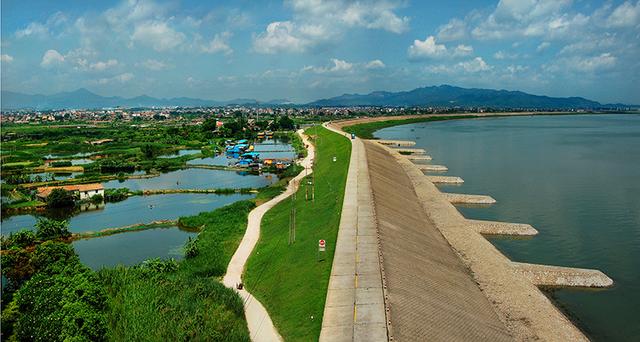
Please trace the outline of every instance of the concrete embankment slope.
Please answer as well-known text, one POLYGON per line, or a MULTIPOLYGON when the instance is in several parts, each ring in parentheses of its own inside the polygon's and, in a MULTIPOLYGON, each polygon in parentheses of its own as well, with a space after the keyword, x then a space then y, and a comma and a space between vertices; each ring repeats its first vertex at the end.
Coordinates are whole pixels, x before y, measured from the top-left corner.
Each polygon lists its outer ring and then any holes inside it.
POLYGON ((394 157, 376 143, 365 142, 370 179, 374 202, 388 296, 387 300, 390 311, 391 331, 394 339, 402 341, 506 341, 513 340, 507 329, 496 314, 492 306, 475 283, 472 276, 439 231, 430 220, 422 207, 409 177, 404 173, 394 157))

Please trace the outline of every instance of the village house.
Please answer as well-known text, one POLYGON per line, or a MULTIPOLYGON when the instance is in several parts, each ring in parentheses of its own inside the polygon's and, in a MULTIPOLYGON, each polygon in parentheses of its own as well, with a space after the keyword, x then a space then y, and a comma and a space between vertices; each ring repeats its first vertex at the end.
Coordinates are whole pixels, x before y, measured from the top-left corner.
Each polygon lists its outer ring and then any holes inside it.
POLYGON ((68 191, 72 192, 76 195, 78 199, 82 200, 86 200, 91 198, 96 195, 104 196, 104 188, 102 184, 98 183, 91 184, 81 184, 77 185, 57 186, 41 187, 37 188, 37 193, 36 195, 39 200, 45 201, 52 191, 59 188, 68 191))

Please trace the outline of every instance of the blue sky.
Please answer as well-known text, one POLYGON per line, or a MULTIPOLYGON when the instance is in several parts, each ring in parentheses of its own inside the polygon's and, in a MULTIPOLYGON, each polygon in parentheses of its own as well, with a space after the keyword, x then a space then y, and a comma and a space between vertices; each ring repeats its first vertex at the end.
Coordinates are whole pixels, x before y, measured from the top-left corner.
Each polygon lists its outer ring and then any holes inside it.
POLYGON ((134 0, 98 1, 3 0, 1 16, 1 78, 3 90, 48 94, 83 87, 102 95, 171 97, 184 96, 212 99, 255 98, 259 100, 286 99, 301 102, 348 93, 363 93, 378 90, 395 91, 430 85, 449 84, 458 86, 516 90, 551 96, 581 96, 604 102, 640 103, 640 1, 536 0, 469 1, 366 0, 204 1, 138 1, 134 0))

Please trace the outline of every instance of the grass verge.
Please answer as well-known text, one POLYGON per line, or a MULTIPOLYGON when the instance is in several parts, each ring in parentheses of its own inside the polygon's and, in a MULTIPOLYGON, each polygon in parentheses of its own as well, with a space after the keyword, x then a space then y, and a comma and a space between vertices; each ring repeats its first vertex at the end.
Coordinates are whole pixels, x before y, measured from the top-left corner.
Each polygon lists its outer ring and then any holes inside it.
POLYGON ((251 293, 260 300, 267 309, 277 329, 286 341, 308 341, 317 340, 321 329, 322 317, 337 235, 351 150, 351 146, 348 139, 316 125, 305 132, 311 136, 317 135, 314 142, 316 146, 316 160, 314 164, 315 186, 315 201, 305 200, 305 193, 312 188, 307 183, 307 178, 302 182, 295 199, 288 199, 280 203, 265 214, 261 227, 261 237, 248 263, 243 281, 251 293), (292 206, 296 207, 296 241, 289 246, 289 219, 292 206), (324 261, 318 261, 318 239, 325 239, 328 244, 324 261))

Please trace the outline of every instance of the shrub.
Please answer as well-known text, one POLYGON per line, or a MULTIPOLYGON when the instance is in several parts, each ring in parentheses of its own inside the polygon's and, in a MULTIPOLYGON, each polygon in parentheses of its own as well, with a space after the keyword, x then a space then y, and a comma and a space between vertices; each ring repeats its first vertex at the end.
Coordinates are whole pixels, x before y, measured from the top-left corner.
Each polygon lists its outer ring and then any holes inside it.
POLYGON ((26 229, 13 233, 11 233, 8 237, 2 236, 2 250, 10 249, 15 247, 18 248, 22 248, 33 245, 36 240, 36 234, 31 230, 26 229))
POLYGON ((117 189, 106 189, 105 191, 104 200, 107 202, 117 202, 122 201, 128 198, 129 194, 129 189, 127 188, 119 188, 117 189))
POLYGON ((67 167, 72 166, 72 162, 70 161, 55 161, 50 163, 50 165, 53 167, 67 167))
POLYGON ((49 208, 56 208, 69 207, 75 205, 75 195, 71 192, 65 190, 61 188, 57 188, 52 190, 48 197, 46 201, 49 208))
POLYGON ((102 203, 104 199, 102 195, 98 194, 94 195, 90 198, 90 200, 93 204, 102 203))
POLYGON ((185 244, 185 253, 184 251, 185 258, 192 258, 198 255, 199 254, 198 252, 197 239, 192 239, 190 236, 185 244))
POLYGON ((92 271, 82 264, 75 262, 67 265, 54 275, 38 273, 21 287, 14 297, 19 312, 13 328, 14 337, 18 340, 49 341, 103 341, 107 332, 105 312, 106 295, 92 271))
POLYGON ((36 237, 43 241, 69 237, 71 234, 68 228, 68 221, 59 221, 43 218, 37 221, 35 225, 36 231, 36 237))

